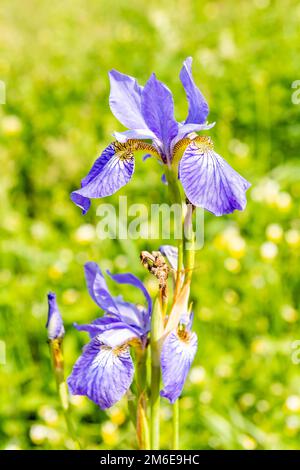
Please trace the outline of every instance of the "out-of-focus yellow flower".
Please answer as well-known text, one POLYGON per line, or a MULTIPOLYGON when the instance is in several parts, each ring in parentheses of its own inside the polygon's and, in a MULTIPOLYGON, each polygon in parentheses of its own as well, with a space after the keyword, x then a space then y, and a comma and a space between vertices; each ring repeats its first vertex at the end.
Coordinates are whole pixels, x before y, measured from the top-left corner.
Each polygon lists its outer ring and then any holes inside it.
POLYGON ((226 229, 220 234, 218 234, 214 240, 214 245, 219 249, 225 249, 230 253, 231 257, 239 259, 244 256, 246 247, 246 242, 241 236, 238 230, 234 227, 230 227, 226 229))
POLYGON ((91 224, 84 224, 79 227, 75 232, 74 237, 75 239, 79 244, 86 245, 90 243, 95 240, 96 234, 95 227, 91 224))
POLYGON ((296 309, 289 305, 283 305, 281 311, 281 315, 284 320, 290 323, 296 322, 298 319, 298 314, 296 310, 296 309))
POLYGON ((63 272, 61 269, 61 267, 56 264, 51 266, 50 266, 48 270, 48 274, 50 278, 50 279, 57 280, 61 278, 63 274, 63 272))
POLYGON ((276 199, 279 193, 280 189, 279 185, 276 181, 269 179, 263 179, 257 186, 252 189, 251 194, 251 198, 255 201, 259 202, 263 202, 269 205, 269 206, 274 207, 275 203, 274 202, 276 199))
POLYGON ((192 397, 190 397, 187 396, 182 398, 181 397, 180 406, 183 410, 189 410, 194 408, 194 401, 192 397))
POLYGON ((283 236, 283 231, 282 227, 278 224, 274 223, 267 226, 266 231, 266 235, 268 239, 269 240, 276 243, 277 242, 281 241, 283 236))
POLYGON ((198 311, 198 316, 201 320, 209 322, 213 317, 213 312, 210 308, 203 306, 198 311))
POLYGON ((298 395, 291 395, 286 399, 285 406, 288 411, 295 412, 300 412, 300 396, 298 395))
POLYGON ((194 384, 201 384, 204 382, 206 374, 206 372, 204 368, 200 366, 196 366, 191 369, 189 376, 189 380, 194 384))
POLYGON ((123 424, 125 422, 126 416, 125 412, 119 407, 115 406, 116 407, 113 407, 108 410, 108 414, 111 420, 111 422, 119 426, 123 424))
POLYGON ((269 345, 267 341, 263 338, 257 338, 253 340, 251 344, 251 350, 253 353, 260 354, 265 354, 269 352, 269 345))
POLYGON ((253 450, 257 447, 257 443, 254 438, 248 435, 242 435, 240 438, 241 444, 244 449, 249 450, 253 450))
POLYGON ((285 239, 289 246, 293 247, 297 247, 300 246, 300 233, 299 231, 295 229, 290 229, 292 230, 288 230, 285 234, 285 239))
POLYGON ((283 395, 284 389, 283 385, 279 382, 274 382, 273 384, 272 382, 270 389, 273 395, 277 396, 279 397, 283 395))
POLYGON ((7 116, 4 116, 1 121, 2 131, 4 135, 9 137, 18 135, 22 130, 22 122, 17 116, 11 115, 7 116))
POLYGON ((277 208, 282 212, 287 212, 291 209, 292 205, 292 199, 289 193, 285 192, 280 192, 276 197, 274 201, 277 208))
POLYGON ((200 402, 204 404, 209 404, 211 402, 212 398, 212 394, 209 390, 205 390, 200 394, 199 398, 200 402))
POLYGON ((34 444, 39 445, 43 444, 46 440, 54 444, 59 442, 60 440, 60 436, 58 432, 44 425, 38 424, 34 424, 30 429, 29 435, 31 440, 34 444))
POLYGON ((261 413, 265 413, 270 409, 270 405, 268 401, 266 400, 260 400, 257 404, 256 406, 257 410, 261 413))
POLYGON ((272 242, 266 242, 261 245, 260 250, 261 257, 265 260, 272 260, 277 256, 278 252, 278 250, 277 245, 276 245, 272 242))
POLYGON ((235 290, 231 289, 226 289, 223 294, 223 295, 225 302, 229 304, 230 305, 235 305, 237 304, 239 300, 239 296, 237 292, 235 290))
POLYGON ((238 259, 232 258, 226 258, 224 262, 224 267, 230 272, 235 273, 239 273, 241 269, 241 265, 238 259))
POLYGON ((62 298, 63 303, 67 305, 71 305, 75 303, 78 300, 79 296, 79 292, 74 289, 66 289, 68 290, 64 291, 62 298))
POLYGON ((107 421, 101 425, 101 435, 103 440, 105 444, 112 446, 116 445, 118 443, 119 439, 119 435, 118 428, 115 424, 110 421, 107 421))
POLYGON ((249 154, 249 146, 246 144, 237 139, 232 139, 229 144, 229 151, 237 156, 241 158, 246 158, 249 154))
POLYGON ((47 405, 43 406, 38 410, 38 412, 39 416, 48 424, 53 424, 57 422, 58 418, 58 414, 57 412, 54 408, 47 405))
POLYGON ((253 406, 256 400, 255 395, 251 393, 246 393, 242 395, 239 400, 240 405, 243 410, 247 409, 253 406))
POLYGON ((84 396, 76 395, 70 395, 70 402, 73 406, 78 407, 84 406, 83 405, 85 401, 86 400, 84 396))
POLYGON ((116 268, 120 269, 124 269, 128 267, 128 258, 124 255, 118 255, 115 259, 114 261, 116 268))
POLYGON ((289 436, 293 436, 297 434, 299 429, 300 429, 300 420, 299 416, 295 415, 291 415, 286 418, 286 426, 288 433, 289 436))
POLYGON ((223 364, 221 364, 216 367, 215 372, 217 376, 223 378, 227 378, 231 376, 232 374, 232 368, 229 364, 225 363, 223 364))

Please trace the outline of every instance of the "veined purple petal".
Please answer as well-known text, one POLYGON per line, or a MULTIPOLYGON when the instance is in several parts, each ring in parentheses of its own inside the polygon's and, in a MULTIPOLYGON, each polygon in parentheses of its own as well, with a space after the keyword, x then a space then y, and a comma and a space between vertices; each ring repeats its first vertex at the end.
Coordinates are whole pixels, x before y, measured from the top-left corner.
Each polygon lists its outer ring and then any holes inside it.
POLYGON ((109 408, 115 403, 120 400, 129 388, 133 380, 134 368, 128 347, 114 349, 105 345, 100 341, 99 337, 95 337, 83 350, 82 354, 77 361, 68 380, 68 385, 71 393, 75 395, 84 395, 93 401, 103 409, 109 408))
POLYGON ((121 284, 127 284, 131 285, 140 289, 144 295, 147 302, 148 307, 147 310, 147 319, 150 319, 151 314, 152 310, 152 301, 150 296, 147 290, 144 285, 137 277, 130 273, 126 273, 116 274, 114 275, 108 271, 107 270, 108 275, 115 281, 121 284))
POLYGON ((63 337, 65 333, 64 327, 61 315, 59 311, 58 306, 56 300, 56 294, 52 292, 48 292, 48 317, 46 326, 48 333, 48 338, 51 340, 58 339, 63 337))
POLYGON ((102 198, 113 194, 129 182, 134 171, 134 158, 131 152, 128 152, 126 156, 124 151, 122 155, 116 150, 114 144, 110 144, 103 152, 101 156, 96 161, 86 178, 83 179, 81 188, 71 193, 71 198, 74 203, 83 209, 83 213, 86 213, 90 204, 89 198, 102 198))
POLYGON ((133 77, 123 74, 113 69, 109 74, 111 88, 109 102, 111 110, 117 119, 126 127, 130 129, 143 129, 147 128, 141 112, 141 100, 142 88, 133 77))
POLYGON ((167 337, 163 344, 161 356, 161 362, 162 376, 164 387, 160 394, 172 403, 174 403, 180 395, 189 371, 197 349, 197 337, 195 333, 185 332, 184 333, 172 331, 167 337))
POLYGON ((199 89, 195 84, 192 74, 192 58, 188 57, 184 62, 180 74, 180 78, 186 92, 187 98, 189 105, 189 109, 188 116, 185 123, 196 123, 201 124, 205 123, 207 117, 209 112, 208 104, 199 89))
POLYGON ((92 338, 96 336, 100 333, 109 329, 113 329, 115 327, 120 328, 118 327, 124 326, 124 324, 118 317, 112 316, 111 316, 107 314, 93 321, 92 323, 88 324, 80 324, 74 323, 74 327, 79 331, 84 331, 89 333, 91 337, 92 338))
POLYGON ((159 250, 167 259, 171 267, 175 270, 177 270, 178 262, 178 248, 174 246, 170 245, 163 245, 161 246, 160 246, 159 250))
POLYGON ((155 74, 152 74, 145 86, 142 93, 142 113, 145 121, 148 127, 164 145, 166 150, 169 151, 169 147, 172 140, 176 135, 178 131, 178 124, 175 119, 174 114, 174 104, 172 94, 166 86, 156 78, 155 74))
POLYGON ((154 139, 155 137, 154 133, 151 131, 147 129, 132 129, 134 130, 123 131, 125 132, 120 132, 114 131, 113 135, 119 142, 124 143, 128 141, 130 139, 154 139))
POLYGON ((148 315, 144 308, 140 308, 136 305, 132 303, 124 301, 122 297, 119 296, 114 299, 118 309, 120 313, 120 317, 126 324, 134 328, 141 333, 140 335, 147 333, 149 330, 150 323, 147 321, 148 315))
POLYGON ((179 165, 179 176, 186 194, 191 203, 197 206, 202 207, 218 216, 230 213, 236 209, 240 210, 244 210, 247 202, 245 192, 250 187, 250 183, 235 171, 225 160, 212 150, 209 145, 199 144, 192 142, 185 151, 179 165))
POLYGON ((88 290, 91 296, 98 306, 106 312, 107 311, 118 316, 119 312, 115 303, 113 298, 110 293, 107 285, 103 275, 97 263, 93 262, 87 262, 84 267, 85 274, 88 290))

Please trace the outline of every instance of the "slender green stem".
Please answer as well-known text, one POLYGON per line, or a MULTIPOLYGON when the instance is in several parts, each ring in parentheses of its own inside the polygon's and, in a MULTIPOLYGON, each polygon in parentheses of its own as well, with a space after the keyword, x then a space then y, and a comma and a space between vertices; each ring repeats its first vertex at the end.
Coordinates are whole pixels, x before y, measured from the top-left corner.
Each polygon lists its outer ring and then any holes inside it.
POLYGON ((147 349, 136 349, 136 374, 137 386, 138 400, 136 414, 136 426, 139 449, 150 450, 150 437, 149 426, 147 416, 147 349))
POLYGON ((172 450, 179 450, 179 400, 177 399, 173 405, 173 443, 172 450))
POLYGON ((69 400, 67 386, 64 377, 64 367, 61 340, 58 339, 54 340, 50 340, 49 344, 52 361, 53 369, 56 381, 57 390, 65 420, 68 431, 70 436, 74 443, 76 450, 81 449, 81 446, 77 438, 74 426, 71 417, 69 400))
POLYGON ((152 316, 151 333, 151 395, 150 399, 151 409, 150 434, 151 442, 151 450, 158 450, 160 445, 160 381, 161 377, 160 368, 160 344, 163 332, 163 323, 161 306, 159 298, 155 303, 152 316))

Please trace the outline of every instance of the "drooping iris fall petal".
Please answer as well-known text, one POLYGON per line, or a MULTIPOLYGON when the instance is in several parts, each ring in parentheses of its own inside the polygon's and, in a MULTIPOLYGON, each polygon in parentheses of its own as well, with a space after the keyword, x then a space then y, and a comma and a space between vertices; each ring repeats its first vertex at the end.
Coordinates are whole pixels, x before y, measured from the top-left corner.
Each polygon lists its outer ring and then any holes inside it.
POLYGON ((237 209, 242 211, 245 207, 247 202, 245 193, 250 186, 250 183, 240 175, 220 156, 214 151, 210 142, 207 138, 199 138, 192 141, 185 151, 179 164, 179 177, 181 181, 187 197, 192 204, 196 206, 202 207, 218 216, 230 213, 237 209))
POLYGON ((161 355, 161 362, 162 376, 164 388, 160 393, 163 397, 167 398, 171 403, 175 402, 181 393, 197 349, 197 335, 187 330, 184 331, 176 330, 170 332, 163 344, 161 355))
POLYGON ((122 398, 132 383, 134 370, 133 364, 128 347, 112 348, 102 343, 97 335, 89 344, 84 347, 83 352, 75 364, 67 382, 71 393, 75 395, 85 395, 93 401, 103 409, 110 407, 122 398))

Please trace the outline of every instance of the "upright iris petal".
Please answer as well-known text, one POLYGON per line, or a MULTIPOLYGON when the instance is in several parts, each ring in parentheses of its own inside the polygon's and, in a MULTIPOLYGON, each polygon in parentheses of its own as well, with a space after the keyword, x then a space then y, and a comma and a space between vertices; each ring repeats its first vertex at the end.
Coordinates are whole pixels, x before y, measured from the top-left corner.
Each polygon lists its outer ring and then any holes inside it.
POLYGON ((92 298, 100 308, 104 310, 114 314, 118 314, 118 310, 114 300, 110 293, 107 285, 101 270, 98 265, 94 262, 87 262, 84 267, 86 281, 89 293, 92 298))
POLYGON ((169 153, 169 147, 173 138, 177 135, 178 129, 178 124, 175 119, 174 114, 174 104, 172 94, 166 86, 156 78, 155 74, 152 74, 145 86, 142 93, 142 112, 146 123, 149 129, 154 133, 158 140, 162 142, 165 152, 169 153))
POLYGON ((182 330, 178 329, 177 331, 172 331, 165 340, 162 348, 161 357, 161 362, 162 376, 164 387, 160 394, 172 403, 174 403, 180 395, 181 393, 197 349, 197 335, 187 330, 182 330))
POLYGON ((79 395, 85 395, 97 404, 103 409, 110 407, 115 403, 120 400, 129 388, 133 379, 134 369, 133 364, 128 347, 112 348, 102 343, 97 335, 84 349, 82 354, 74 366, 72 373, 68 379, 68 385, 72 394, 79 395))
POLYGON ((207 118, 209 111, 208 105, 204 97, 199 89, 196 85, 193 78, 192 73, 192 58, 188 57, 184 62, 180 74, 180 78, 186 93, 189 105, 189 109, 188 116, 184 124, 191 124, 189 123, 200 124, 204 124, 207 118))
POLYGON ((63 337, 65 333, 64 327, 61 315, 59 311, 58 306, 56 300, 56 294, 52 292, 48 292, 48 317, 46 327, 48 331, 48 337, 50 340, 59 339, 63 337))
POLYGON ((141 112, 141 96, 143 88, 139 86, 135 78, 132 77, 114 70, 109 71, 110 85, 111 86, 110 93, 109 102, 111 110, 115 116, 123 125, 129 129, 145 129, 147 126, 141 112))
POLYGON ((209 138, 205 137, 200 137, 193 140, 184 153, 179 165, 179 176, 185 191, 187 197, 193 205, 202 207, 218 216, 230 213, 237 209, 242 211, 245 207, 247 202, 245 193, 251 184, 235 171, 224 159, 214 152, 212 144, 209 138))

